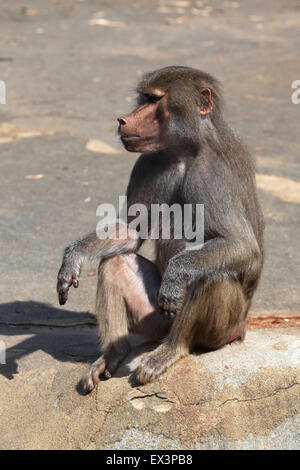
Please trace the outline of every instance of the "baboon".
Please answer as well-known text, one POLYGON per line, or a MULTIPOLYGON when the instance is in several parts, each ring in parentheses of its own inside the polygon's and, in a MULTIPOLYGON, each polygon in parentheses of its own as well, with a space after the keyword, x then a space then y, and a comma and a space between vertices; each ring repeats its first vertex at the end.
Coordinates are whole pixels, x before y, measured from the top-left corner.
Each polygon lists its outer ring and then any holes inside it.
POLYGON ((60 305, 67 301, 70 285, 77 287, 81 268, 87 258, 99 259, 98 281, 96 304, 101 340, 101 355, 82 380, 84 391, 89 393, 102 377, 109 378, 130 350, 128 332, 138 333, 160 344, 142 360, 135 373, 139 382, 146 383, 155 379, 176 361, 197 347, 213 350, 235 340, 244 338, 246 317, 263 266, 263 216, 257 197, 255 182, 255 166, 250 152, 224 121, 222 98, 219 82, 209 74, 189 67, 171 66, 146 74, 137 87, 138 99, 136 110, 124 117, 118 118, 118 131, 125 150, 142 153, 132 171, 127 190, 128 206, 140 202, 150 209, 151 204, 192 204, 193 208, 198 204, 204 204, 204 242, 196 249, 188 250, 184 239, 155 239, 156 258, 153 263, 137 253, 143 242, 137 230, 130 229, 130 224, 118 226, 125 236, 121 238, 101 240, 93 233, 73 243, 65 249, 58 277, 57 289, 60 305))

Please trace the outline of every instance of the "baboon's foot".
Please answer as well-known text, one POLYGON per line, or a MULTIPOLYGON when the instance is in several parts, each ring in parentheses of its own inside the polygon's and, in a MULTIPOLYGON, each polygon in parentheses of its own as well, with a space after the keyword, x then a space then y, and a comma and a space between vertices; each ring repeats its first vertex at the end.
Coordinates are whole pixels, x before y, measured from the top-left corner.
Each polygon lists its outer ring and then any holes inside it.
POLYGON ((117 368, 119 363, 121 362, 122 358, 119 358, 112 361, 107 361, 103 354, 98 360, 94 362, 87 373, 83 376, 81 380, 81 384, 82 390, 84 394, 88 394, 94 389, 101 379, 110 379, 117 368))
POLYGON ((179 359, 185 355, 185 354, 171 348, 165 344, 162 344, 152 352, 145 357, 141 362, 135 374, 139 382, 143 384, 150 382, 154 380, 164 372, 173 364, 179 359))

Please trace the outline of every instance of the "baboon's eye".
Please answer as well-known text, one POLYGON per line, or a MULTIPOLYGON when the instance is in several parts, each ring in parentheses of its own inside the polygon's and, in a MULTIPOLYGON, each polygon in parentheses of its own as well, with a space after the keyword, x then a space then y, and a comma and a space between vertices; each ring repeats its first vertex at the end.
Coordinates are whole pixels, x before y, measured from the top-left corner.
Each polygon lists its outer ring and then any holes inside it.
POLYGON ((154 103, 155 103, 161 100, 162 96, 154 95, 148 95, 147 100, 149 101, 147 102, 154 103))
POLYGON ((141 93, 138 95, 138 99, 137 101, 139 106, 149 103, 156 103, 160 101, 163 96, 164 95, 159 95, 148 93, 141 93))

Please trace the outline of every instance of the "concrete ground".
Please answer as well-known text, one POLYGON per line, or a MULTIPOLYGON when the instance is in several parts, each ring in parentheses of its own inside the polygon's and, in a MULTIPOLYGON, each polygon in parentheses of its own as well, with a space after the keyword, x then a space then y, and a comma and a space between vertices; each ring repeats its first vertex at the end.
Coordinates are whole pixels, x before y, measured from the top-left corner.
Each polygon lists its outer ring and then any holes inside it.
POLYGON ((6 345, 6 365, 0 365, 0 448, 11 448, 299 448, 299 352, 296 347, 299 336, 300 239, 299 234, 300 175, 299 106, 291 103, 291 83, 300 78, 299 56, 300 4, 295 0, 234 1, 78 0, 2 0, 0 8, 0 79, 6 83, 6 104, 0 104, 0 176, 1 218, 0 259, 1 271, 0 338, 6 345), (171 64, 192 66, 211 72, 223 82, 229 121, 247 143, 257 158, 258 185, 266 222, 266 260, 263 275, 250 312, 253 329, 242 346, 234 345, 208 355, 191 356, 172 368, 163 381, 138 388, 128 380, 131 366, 137 359, 134 354, 121 368, 116 379, 102 383, 90 397, 82 397, 75 387, 82 372, 97 353, 97 332, 93 313, 96 278, 94 269, 84 270, 79 290, 72 291, 66 307, 59 307, 55 291, 56 277, 64 246, 96 227, 96 207, 103 202, 116 203, 125 190, 131 169, 137 156, 123 151, 116 134, 116 117, 132 109, 135 84, 143 72, 171 64), (97 153, 86 148, 91 138, 101 141, 97 153))

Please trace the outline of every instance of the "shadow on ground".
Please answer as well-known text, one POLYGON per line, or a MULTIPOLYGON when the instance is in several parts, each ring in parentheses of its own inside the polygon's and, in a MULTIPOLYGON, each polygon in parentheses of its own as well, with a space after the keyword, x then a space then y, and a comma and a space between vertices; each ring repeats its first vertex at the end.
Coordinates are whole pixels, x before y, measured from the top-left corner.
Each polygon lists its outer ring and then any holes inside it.
MULTIPOLYGON (((66 362, 92 364, 99 356, 99 340, 96 317, 88 312, 77 312, 55 308, 48 304, 33 301, 23 302, 18 301, 0 305, 0 336, 6 346, 6 363, 0 365, 0 374, 11 380, 30 356, 37 352, 42 352, 60 362, 66 362)), ((132 359, 147 351, 152 350, 156 345, 143 342, 134 335, 130 335, 130 340, 133 348, 132 353, 128 355, 114 375, 120 377, 128 376, 132 371, 128 366, 132 359)), ((133 376, 129 381, 134 386, 138 385, 133 376)), ((80 393, 82 392, 79 383, 76 390, 80 393)))

